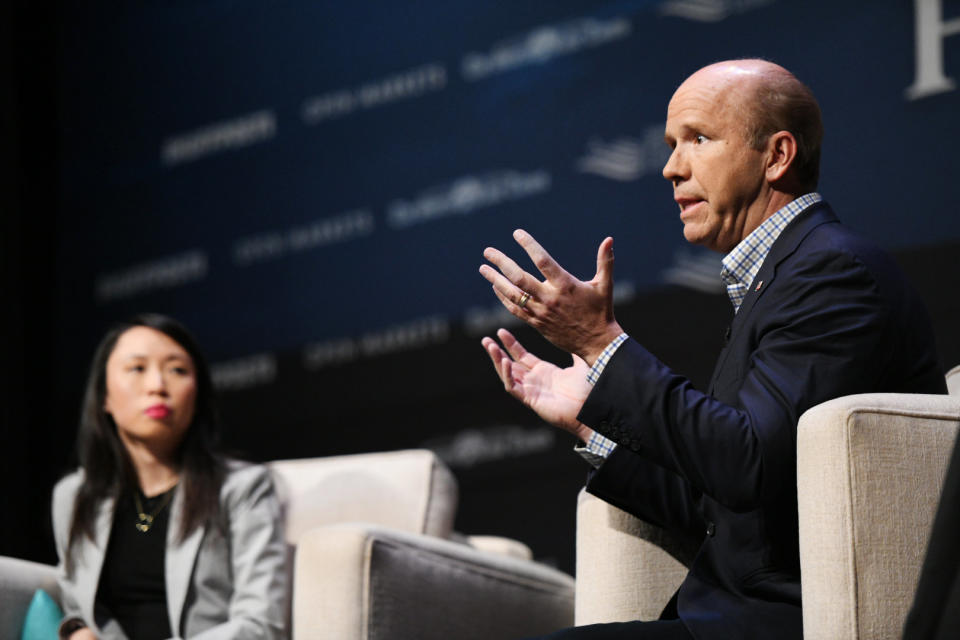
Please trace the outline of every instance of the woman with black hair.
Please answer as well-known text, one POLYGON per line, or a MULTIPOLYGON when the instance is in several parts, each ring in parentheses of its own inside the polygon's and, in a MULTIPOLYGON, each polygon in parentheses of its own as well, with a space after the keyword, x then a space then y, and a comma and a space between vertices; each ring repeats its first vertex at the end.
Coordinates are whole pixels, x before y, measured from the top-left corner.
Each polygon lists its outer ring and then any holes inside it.
POLYGON ((289 582, 279 506, 266 468, 227 459, 216 453, 217 419, 209 370, 193 338, 177 321, 158 315, 141 315, 108 331, 93 358, 85 393, 77 443, 80 469, 61 480, 54 490, 53 515, 65 616, 59 635, 70 640, 124 638, 143 640, 177 637, 274 639, 284 637, 289 582))

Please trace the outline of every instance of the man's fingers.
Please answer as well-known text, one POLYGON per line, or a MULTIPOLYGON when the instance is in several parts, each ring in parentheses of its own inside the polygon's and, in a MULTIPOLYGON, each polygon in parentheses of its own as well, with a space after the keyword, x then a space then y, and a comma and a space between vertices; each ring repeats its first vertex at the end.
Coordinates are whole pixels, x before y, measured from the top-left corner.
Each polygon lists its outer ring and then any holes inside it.
MULTIPOLYGON (((535 294, 539 289, 541 282, 521 268, 517 263, 497 249, 489 247, 484 250, 484 257, 499 269, 499 271, 506 280, 520 290, 535 294)), ((481 272, 491 283, 495 283, 481 267, 481 272)), ((487 266, 487 269, 496 273, 496 271, 487 266)))
POLYGON ((597 282, 604 288, 612 287, 614 266, 613 238, 607 236, 598 248, 597 261, 597 270, 594 279, 597 282))
POLYGON ((530 301, 534 298, 533 294, 511 282, 500 273, 487 265, 480 266, 480 274, 493 285, 494 292, 511 313, 520 317, 519 311, 525 308, 530 301))
POLYGON ((501 378, 503 382, 505 390, 512 395, 514 395, 513 362, 508 357, 504 356, 501 361, 501 378))
POLYGON ((521 309, 517 303, 516 303, 498 289, 494 284, 493 291, 496 296, 510 313, 519 318, 523 319, 521 315, 521 309))
POLYGON ((505 329, 499 329, 497 334, 510 356, 516 361, 520 361, 529 354, 526 349, 516 339, 510 332, 505 329))
POLYGON ((483 337, 482 343, 490 358, 498 376, 505 382, 503 360, 508 359, 508 355, 500 347, 495 340, 488 337, 483 337))
POLYGON ((513 234, 514 239, 523 247, 541 274, 545 276, 547 280, 554 281, 564 278, 569 275, 532 236, 522 229, 516 229, 513 234))
MULTIPOLYGON (((488 337, 484 337, 481 342, 490 357, 495 369, 505 388, 512 395, 519 397, 515 392, 515 385, 521 381, 523 375, 527 368, 524 364, 514 361, 509 353, 509 348, 505 352, 496 341, 488 337)), ((497 334, 502 340, 505 333, 514 344, 519 345, 510 333, 502 329, 497 334)), ((527 354, 523 347, 519 347, 521 352, 527 354)))

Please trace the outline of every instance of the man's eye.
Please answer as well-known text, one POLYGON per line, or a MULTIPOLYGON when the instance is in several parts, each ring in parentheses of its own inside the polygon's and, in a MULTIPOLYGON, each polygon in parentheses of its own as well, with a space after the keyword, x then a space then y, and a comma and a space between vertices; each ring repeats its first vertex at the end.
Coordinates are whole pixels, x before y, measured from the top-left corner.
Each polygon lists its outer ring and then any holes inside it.
POLYGON ((695 136, 695 143, 697 144, 701 144, 707 141, 708 139, 707 137, 701 134, 699 134, 695 136))

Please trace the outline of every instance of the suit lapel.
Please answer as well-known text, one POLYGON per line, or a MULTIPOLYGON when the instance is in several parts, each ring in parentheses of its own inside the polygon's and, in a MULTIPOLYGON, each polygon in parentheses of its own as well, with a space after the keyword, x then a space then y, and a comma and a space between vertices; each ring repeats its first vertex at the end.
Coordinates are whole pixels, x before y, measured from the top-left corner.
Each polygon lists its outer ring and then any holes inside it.
POLYGON ((784 259, 792 255, 804 238, 815 228, 825 223, 839 221, 826 203, 821 202, 811 206, 791 222, 774 243, 768 255, 747 292, 733 323, 732 333, 735 334, 738 326, 742 325, 758 299, 774 282, 777 268, 784 259))
POLYGON ((729 337, 720 355, 711 380, 710 393, 714 392, 714 387, 721 374, 730 351, 729 346, 737 337, 741 329, 745 324, 756 302, 772 285, 776 277, 777 268, 782 261, 793 254, 805 237, 815 228, 823 224, 839 221, 833 211, 824 201, 811 206, 797 216, 783 231, 774 243, 745 295, 739 309, 732 320, 729 337))
POLYGON ((205 530, 205 526, 199 526, 183 541, 178 541, 183 515, 183 494, 178 486, 171 507, 171 511, 167 534, 167 548, 165 556, 165 576, 171 631, 177 638, 181 633, 182 615, 196 559, 205 530))

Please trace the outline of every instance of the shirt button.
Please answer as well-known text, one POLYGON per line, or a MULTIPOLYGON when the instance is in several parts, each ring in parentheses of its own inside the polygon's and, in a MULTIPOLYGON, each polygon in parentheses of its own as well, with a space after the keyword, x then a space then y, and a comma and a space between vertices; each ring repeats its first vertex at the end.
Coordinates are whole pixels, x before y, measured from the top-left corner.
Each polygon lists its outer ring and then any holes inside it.
POLYGON ((707 536, 713 537, 715 534, 716 528, 715 523, 711 522, 709 522, 707 526, 706 532, 707 536))

